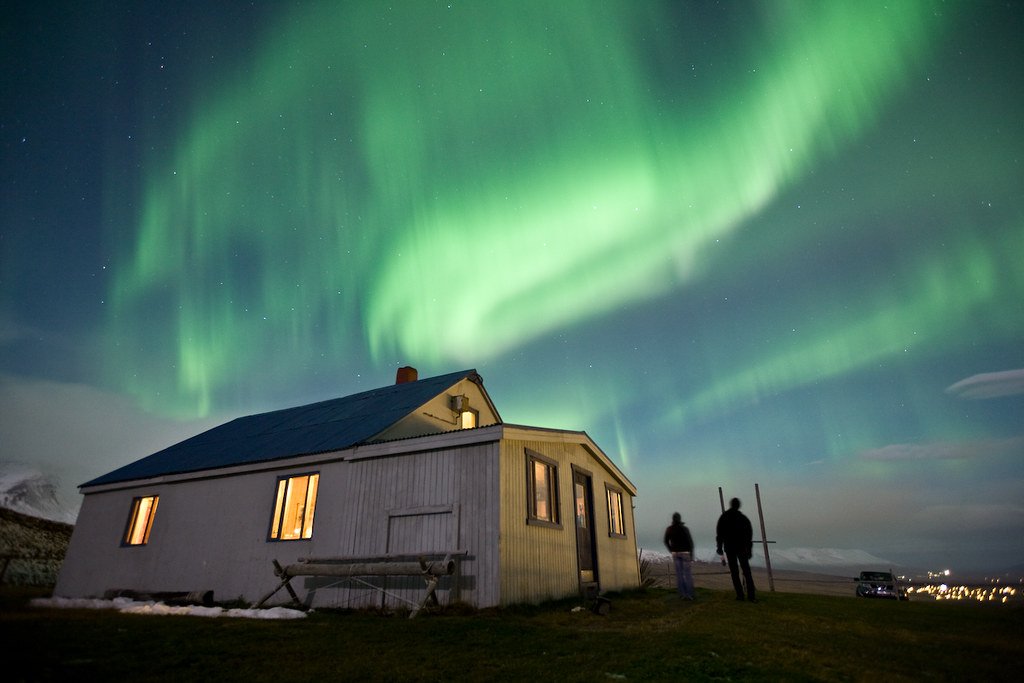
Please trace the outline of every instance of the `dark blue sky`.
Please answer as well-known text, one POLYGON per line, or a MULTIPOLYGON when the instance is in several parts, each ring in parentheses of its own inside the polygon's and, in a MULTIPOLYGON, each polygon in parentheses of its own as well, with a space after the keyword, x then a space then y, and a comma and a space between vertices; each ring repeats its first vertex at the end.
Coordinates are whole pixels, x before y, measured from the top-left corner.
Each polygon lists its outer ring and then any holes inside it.
POLYGON ((750 502, 757 481, 780 557, 826 547, 857 560, 992 569, 1024 562, 1024 182, 1024 12, 1018 3, 894 3, 477 3, 184 3, 8 4, 0 17, 0 202, 0 460, 38 468, 72 486, 230 417, 362 391, 392 381, 395 367, 411 363, 425 376, 476 366, 507 421, 588 431, 639 486, 637 533, 642 544, 655 546, 672 510, 683 513, 704 553, 712 546, 719 487, 750 502))

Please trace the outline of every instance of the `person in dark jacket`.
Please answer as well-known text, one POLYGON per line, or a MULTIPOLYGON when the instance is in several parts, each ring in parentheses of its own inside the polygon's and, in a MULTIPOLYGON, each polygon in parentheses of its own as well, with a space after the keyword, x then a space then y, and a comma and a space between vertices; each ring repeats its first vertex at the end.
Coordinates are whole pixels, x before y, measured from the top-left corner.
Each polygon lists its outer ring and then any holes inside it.
POLYGON ((744 592, 739 573, 741 568, 746 586, 746 600, 755 602, 755 588, 750 569, 749 560, 752 556, 753 534, 751 523, 747 517, 739 511, 741 503, 737 497, 730 500, 730 507, 719 518, 716 529, 717 554, 722 555, 724 550, 728 563, 737 600, 744 600, 744 592))
POLYGON ((664 538, 665 547, 670 551, 674 562, 677 584, 677 588, 680 598, 690 600, 695 598, 691 567, 693 555, 693 542, 690 532, 681 519, 681 514, 677 512, 672 515, 672 524, 666 528, 664 538))

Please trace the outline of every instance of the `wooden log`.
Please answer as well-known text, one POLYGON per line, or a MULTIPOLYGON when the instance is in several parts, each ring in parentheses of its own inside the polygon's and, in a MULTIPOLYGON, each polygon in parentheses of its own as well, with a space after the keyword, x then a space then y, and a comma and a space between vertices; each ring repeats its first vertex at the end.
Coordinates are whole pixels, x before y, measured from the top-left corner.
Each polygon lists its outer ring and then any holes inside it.
POLYGON ((413 620, 420 610, 424 608, 429 601, 434 605, 438 604, 435 591, 440 577, 432 575, 425 579, 427 584, 426 589, 426 594, 421 602, 413 608, 408 618, 413 620))
POLYGON ((423 566, 418 562, 364 563, 342 564, 321 564, 299 563, 289 565, 283 568, 283 576, 336 576, 340 577, 363 576, 442 576, 454 574, 455 562, 449 558, 442 562, 428 562, 423 566))
POLYGON ((282 568, 279 562, 273 558, 272 563, 274 567, 274 575, 283 578, 278 586, 273 589, 252 606, 255 609, 259 609, 275 594, 282 588, 286 587, 294 603, 301 609, 302 604, 294 590, 290 585, 292 576, 286 574, 286 568, 282 568))
POLYGON ((454 557, 464 557, 468 555, 468 550, 454 550, 452 551, 426 551, 402 553, 389 553, 377 555, 352 556, 308 557, 296 559, 296 563, 321 564, 331 564, 352 563, 359 564, 383 562, 417 561, 424 558, 429 559, 454 557))

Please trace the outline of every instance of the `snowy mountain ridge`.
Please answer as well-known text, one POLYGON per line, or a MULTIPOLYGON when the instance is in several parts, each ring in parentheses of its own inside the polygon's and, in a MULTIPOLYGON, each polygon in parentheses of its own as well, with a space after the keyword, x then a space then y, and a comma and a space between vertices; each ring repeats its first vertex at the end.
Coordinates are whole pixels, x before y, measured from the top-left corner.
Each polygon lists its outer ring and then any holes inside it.
MULTIPOLYGON (((895 563, 859 549, 821 548, 808 548, 804 547, 784 548, 772 547, 769 552, 772 566, 779 569, 786 569, 845 574, 852 570, 894 567, 895 563)), ((698 547, 695 553, 695 560, 716 563, 720 559, 711 547, 698 547)), ((669 553, 662 549, 642 548, 642 556, 653 561, 668 561, 669 553)), ((764 557, 761 544, 755 543, 753 556, 750 561, 753 566, 764 566, 764 557)))
POLYGON ((73 524, 77 516, 77 511, 67 502, 62 500, 58 492, 58 487, 47 475, 36 469, 14 463, 0 463, 0 507, 43 519, 73 524))

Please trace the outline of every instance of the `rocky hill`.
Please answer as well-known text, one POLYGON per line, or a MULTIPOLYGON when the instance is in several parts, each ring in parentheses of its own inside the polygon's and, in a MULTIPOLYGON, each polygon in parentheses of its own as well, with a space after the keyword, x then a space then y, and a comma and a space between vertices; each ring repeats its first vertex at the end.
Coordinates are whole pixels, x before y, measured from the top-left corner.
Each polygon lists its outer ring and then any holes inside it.
POLYGON ((6 584, 46 586, 54 584, 71 536, 73 525, 36 517, 5 508, 0 508, 0 583, 6 584))

